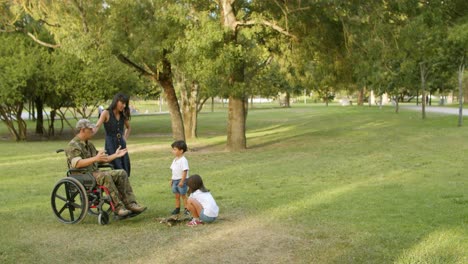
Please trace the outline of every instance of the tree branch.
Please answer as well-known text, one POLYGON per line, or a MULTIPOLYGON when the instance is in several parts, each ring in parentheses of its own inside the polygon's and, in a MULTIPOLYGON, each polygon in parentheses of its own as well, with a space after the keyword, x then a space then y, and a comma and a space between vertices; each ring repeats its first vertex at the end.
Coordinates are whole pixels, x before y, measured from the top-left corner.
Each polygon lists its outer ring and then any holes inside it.
POLYGON ((27 35, 33 39, 34 41, 43 46, 55 49, 60 47, 60 44, 52 44, 44 42, 36 38, 32 33, 28 32, 27 35))
POLYGON ((14 29, 9 29, 11 30, 7 29, 0 29, 0 32, 5 33, 9 33, 16 32, 16 30, 14 29))
POLYGON ((309 7, 301 7, 294 9, 288 12, 291 13, 292 13, 305 10, 309 10, 311 8, 309 7))
POLYGON ((285 28, 286 26, 286 31, 289 31, 288 18, 288 10, 287 5, 285 5, 286 9, 285 9, 279 4, 277 0, 274 0, 277 5, 282 11, 285 18, 285 24, 286 22, 285 28))
POLYGON ((46 47, 55 49, 60 47, 62 45, 58 44, 53 44, 49 43, 39 40, 36 36, 29 32, 25 32, 27 31, 23 28, 7 29, 1 29, 0 27, 0 32, 3 33, 4 33, 23 32, 37 43, 41 45, 46 47))
POLYGON ((136 70, 141 74, 145 76, 154 76, 154 73, 148 71, 134 62, 129 59, 122 54, 117 55, 117 57, 121 62, 132 67, 136 70))
POLYGON ((209 98, 210 97, 205 97, 205 98, 199 101, 197 105, 197 110, 196 110, 198 114, 200 111, 201 111, 205 103, 209 98))
POLYGON ((156 75, 152 69, 151 71, 151 68, 145 63, 143 63, 145 70, 150 73, 150 74, 154 76, 155 75, 156 75))
POLYGON ((49 21, 43 19, 39 19, 38 22, 46 24, 47 26, 54 27, 61 27, 60 24, 52 24, 48 22, 49 21))
POLYGON ((297 36, 294 35, 289 32, 283 28, 272 22, 265 20, 256 21, 252 20, 248 20, 250 21, 240 22, 239 21, 235 23, 235 28, 237 28, 239 26, 251 26, 259 24, 269 27, 277 31, 282 34, 292 38, 292 39, 297 40, 298 40, 297 36))

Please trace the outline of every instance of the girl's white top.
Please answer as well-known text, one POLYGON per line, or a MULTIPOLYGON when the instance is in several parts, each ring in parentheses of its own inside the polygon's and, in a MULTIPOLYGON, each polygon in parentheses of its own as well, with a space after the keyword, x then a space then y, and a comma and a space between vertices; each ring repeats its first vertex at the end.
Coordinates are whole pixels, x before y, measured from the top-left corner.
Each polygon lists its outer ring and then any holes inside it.
POLYGON ((186 156, 182 156, 182 157, 174 159, 170 167, 172 171, 172 180, 178 180, 182 179, 182 175, 183 171, 187 170, 187 178, 188 176, 188 172, 189 168, 188 161, 185 157, 186 156))
POLYGON ((204 214, 207 216, 212 217, 217 217, 219 212, 219 208, 210 192, 203 192, 199 190, 197 190, 191 194, 190 197, 198 201, 202 206, 204 210, 204 214))

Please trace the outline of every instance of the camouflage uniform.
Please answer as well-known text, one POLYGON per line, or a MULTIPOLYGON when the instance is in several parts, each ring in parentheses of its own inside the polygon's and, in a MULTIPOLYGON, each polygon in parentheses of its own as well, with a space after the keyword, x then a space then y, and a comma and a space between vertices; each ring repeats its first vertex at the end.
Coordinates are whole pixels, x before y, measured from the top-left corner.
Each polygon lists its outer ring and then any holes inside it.
MULTIPOLYGON (((96 162, 85 168, 88 172, 92 173, 95 178, 98 185, 105 186, 109 191, 113 202, 117 209, 124 205, 126 208, 129 204, 137 202, 126 173, 124 169, 110 170, 105 170, 101 171, 98 169, 98 165, 96 162)), ((94 145, 88 141, 81 141, 78 137, 74 137, 69 143, 66 152, 67 157, 70 168, 76 168, 76 165, 79 160, 93 157, 97 155, 97 151, 94 145)))

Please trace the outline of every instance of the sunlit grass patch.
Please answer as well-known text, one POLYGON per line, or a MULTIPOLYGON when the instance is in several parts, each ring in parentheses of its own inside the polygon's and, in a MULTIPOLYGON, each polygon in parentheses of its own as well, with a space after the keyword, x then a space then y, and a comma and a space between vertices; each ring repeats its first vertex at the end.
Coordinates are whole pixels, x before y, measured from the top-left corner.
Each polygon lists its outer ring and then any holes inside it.
POLYGON ((399 257, 396 263, 464 263, 468 263, 468 255, 466 251, 466 244, 468 240, 467 236, 468 234, 466 229, 454 227, 455 228, 447 228, 441 227, 441 229, 436 230, 423 238, 411 248, 407 250, 399 257))

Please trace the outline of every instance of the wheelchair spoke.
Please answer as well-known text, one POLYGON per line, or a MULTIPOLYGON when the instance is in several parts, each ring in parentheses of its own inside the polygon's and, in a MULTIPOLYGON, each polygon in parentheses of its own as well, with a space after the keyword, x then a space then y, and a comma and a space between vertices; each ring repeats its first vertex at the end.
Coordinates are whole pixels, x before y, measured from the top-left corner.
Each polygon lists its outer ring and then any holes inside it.
POLYGON ((66 198, 62 196, 57 194, 55 197, 65 202, 68 200, 66 198))
MULTIPOLYGON (((75 201, 75 199, 76 197, 81 195, 81 193, 75 189, 73 189, 69 191, 68 199, 69 203, 74 203, 75 201)), ((75 206, 80 207, 79 205, 75 204, 74 204, 75 206)), ((82 197, 78 197, 79 200, 82 197)))
POLYGON ((80 209, 82 206, 79 204, 75 202, 71 202, 70 205, 71 205, 70 208, 76 209, 80 209))
POLYGON ((69 208, 70 218, 71 221, 74 221, 75 220, 74 213, 73 209, 71 208, 69 208))
POLYGON ((62 215, 63 211, 67 208, 67 204, 64 204, 64 205, 58 212, 59 215, 62 215))

